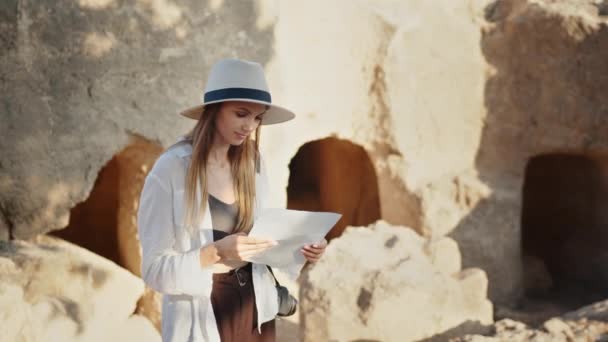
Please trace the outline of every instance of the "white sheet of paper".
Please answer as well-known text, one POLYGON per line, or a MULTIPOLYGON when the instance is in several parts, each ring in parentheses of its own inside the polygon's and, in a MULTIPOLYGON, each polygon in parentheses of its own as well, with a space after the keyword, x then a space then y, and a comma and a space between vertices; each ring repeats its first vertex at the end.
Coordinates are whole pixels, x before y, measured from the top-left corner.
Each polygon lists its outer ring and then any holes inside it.
POLYGON ((293 210, 278 208, 269 208, 263 210, 254 223, 249 236, 274 240, 279 244, 248 259, 255 263, 265 264, 274 267, 289 269, 289 273, 299 273, 306 260, 300 250, 305 245, 321 241, 331 228, 335 225, 342 215, 329 212, 316 212, 293 210))

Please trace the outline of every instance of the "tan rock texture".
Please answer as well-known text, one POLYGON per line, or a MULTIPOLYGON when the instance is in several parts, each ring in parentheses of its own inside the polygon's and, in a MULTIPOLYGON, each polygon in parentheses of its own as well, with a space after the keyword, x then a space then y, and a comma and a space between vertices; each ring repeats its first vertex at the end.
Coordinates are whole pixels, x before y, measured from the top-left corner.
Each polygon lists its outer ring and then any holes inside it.
MULTIPOLYGON (((424 239, 410 229, 403 227, 394 227, 382 221, 366 229, 349 227, 341 237, 331 242, 324 257, 306 273, 300 284, 300 316, 303 332, 304 341, 348 341, 355 340, 410 341, 420 340, 471 321, 489 325, 492 321, 492 304, 486 299, 487 279, 483 271, 476 269, 458 270, 434 265, 431 251, 435 242, 424 239)), ((458 250, 446 247, 445 252, 458 259, 458 250)))
POLYGON ((238 56, 266 63, 272 54, 273 34, 271 27, 259 28, 256 21, 256 5, 252 2, 231 2, 221 6, 211 6, 210 2, 197 0, 120 2, 114 1, 72 1, 59 4, 26 0, 11 0, 0 3, 0 88, 3 98, 0 114, 0 156, 0 238, 7 238, 6 226, 14 238, 22 239, 67 226, 70 209, 88 196, 100 170, 112 157, 129 143, 131 135, 139 135, 166 147, 193 125, 190 119, 178 118, 176 113, 181 109, 200 102, 208 69, 219 57, 238 56))
MULTIPOLYGON (((509 305, 523 290, 522 231, 523 191, 528 160, 545 154, 567 154, 606 159, 608 128, 605 98, 608 88, 606 2, 597 0, 467 0, 355 1, 251 2, 182 0, 129 2, 84 0, 52 5, 35 0, 7 0, 0 7, 0 90, 4 95, 0 113, 0 239, 23 238, 68 226, 70 209, 88 197, 102 167, 138 136, 166 147, 193 124, 174 115, 180 109, 199 102, 208 67, 220 57, 240 57, 259 61, 266 69, 274 100, 299 114, 293 122, 263 129, 261 142, 274 188, 271 204, 282 207, 288 202, 289 164, 299 149, 308 143, 330 137, 345 140, 363 148, 375 169, 381 218, 393 224, 409 226, 428 238, 450 235, 460 246, 463 265, 483 268, 488 274, 490 298, 509 305)), ((596 247, 588 258, 605 260, 596 247)), ((581 268, 588 276, 599 267, 581 268)), ((576 244, 589 246, 580 235, 576 244)), ((590 214, 601 216, 600 206, 590 214)))
POLYGON ((561 262, 560 267, 548 259, 550 271, 566 266, 571 270, 579 269, 583 276, 574 281, 584 282, 585 277, 603 271, 583 260, 605 259, 606 254, 595 246, 606 236, 606 224, 597 226, 597 221, 604 221, 599 204, 605 188, 606 175, 599 172, 582 173, 588 164, 601 164, 594 161, 608 152, 608 108, 605 104, 605 95, 608 91, 608 50, 608 21, 600 1, 573 1, 515 0, 494 2, 485 8, 485 17, 488 22, 480 41, 483 55, 490 67, 484 87, 484 104, 486 111, 475 163, 479 179, 491 190, 454 229, 451 235, 460 244, 464 265, 476 265, 489 272, 491 298, 507 303, 520 290, 522 242, 521 224, 529 223, 523 243, 524 247, 536 246, 537 256, 554 254, 553 259, 561 262), (531 160, 539 156, 549 159, 557 153, 557 158, 534 169, 531 160), (534 189, 544 188, 546 197, 526 197, 526 188, 534 195, 534 189), (577 220, 583 206, 587 208, 585 221, 577 220), (578 163, 563 163, 568 159, 580 158, 578 163), (565 241, 576 243, 577 247, 566 245, 565 241), (539 240, 544 240, 544 246, 539 246, 539 240))
POLYGON ((428 236, 448 233, 488 192, 478 180, 473 166, 484 114, 483 94, 486 66, 480 47, 483 1, 457 2, 450 0, 394 2, 360 1, 311 1, 303 3, 203 1, 183 0, 121 4, 114 1, 82 1, 54 6, 29 0, 11 0, 0 5, 2 46, 1 91, 6 94, 0 126, 2 161, 0 168, 0 238, 23 238, 68 226, 70 209, 87 198, 102 167, 134 138, 139 136, 165 147, 193 124, 173 116, 179 109, 200 101, 202 84, 211 63, 221 57, 234 56, 256 60, 265 65, 275 101, 295 110, 297 119, 280 127, 264 128, 261 141, 275 191, 271 202, 278 206, 286 205, 290 161, 305 143, 333 136, 361 146, 371 159, 377 178, 380 217, 392 223, 407 225, 428 236))
MULTIPOLYGON (((158 145, 140 137, 133 137, 130 141, 129 145, 112 158, 102 169, 87 200, 76 205, 70 212, 70 222, 66 228, 50 233, 53 235, 74 243, 113 261, 137 276, 141 276, 141 253, 139 241, 137 234, 136 215, 139 203, 140 194, 146 175, 162 151, 162 147, 158 145)), ((147 289, 143 297, 139 300, 137 312, 146 317, 160 330, 160 295, 151 289, 147 289)))
POLYGON ((141 280, 110 261, 82 248, 54 237, 40 235, 32 242, 17 241, 0 243, 0 304, 3 309, 0 314, 0 340, 20 342, 37 341, 107 341, 113 338, 118 341, 141 340, 160 341, 159 334, 148 320, 140 316, 132 316, 138 299, 143 294, 144 286, 141 280))
POLYGON ((608 301, 604 300, 549 319, 540 324, 530 326, 523 323, 510 319, 504 319, 496 322, 493 326, 489 327, 489 331, 483 335, 466 335, 450 340, 456 342, 463 342, 468 341, 472 342, 481 341, 493 342, 504 341, 540 342, 547 341, 577 341, 585 342, 588 341, 605 341, 608 337, 608 301))
MULTIPOLYGON (((276 15, 274 30, 276 39, 275 54, 267 66, 271 79, 271 86, 284 102, 290 105, 299 115, 296 121, 263 131, 261 144, 264 152, 273 158, 268 173, 275 184, 289 184, 290 170, 282 166, 289 164, 297 150, 307 143, 333 136, 362 146, 369 155, 375 168, 378 184, 381 218, 393 224, 406 225, 429 237, 445 236, 456 228, 479 230, 477 238, 480 242, 467 246, 481 257, 466 259, 467 265, 485 267, 494 263, 506 263, 514 276, 505 278, 496 268, 489 273, 492 298, 512 299, 521 285, 520 244, 516 220, 506 228, 486 218, 473 222, 466 221, 467 217, 493 190, 479 178, 475 163, 485 117, 484 88, 490 70, 480 47, 482 30, 487 24, 483 14, 487 1, 436 1, 382 2, 374 1, 314 1, 271 8, 276 15), (502 231, 514 231, 511 235, 487 231, 495 226, 502 231), (497 236, 508 240, 496 243, 497 236)), ((279 206, 286 201, 278 191, 273 202, 279 206)))
MULTIPOLYGON (((523 191, 528 161, 536 156, 555 153, 576 154, 593 157, 606 155, 606 107, 603 100, 607 85, 606 10, 603 1, 578 1, 506 0, 502 1, 432 1, 331 3, 311 1, 304 4, 276 7, 276 54, 267 66, 280 94, 300 115, 298 121, 284 126, 293 129, 264 136, 262 144, 279 166, 288 163, 297 149, 305 143, 334 134, 364 147, 373 160, 378 178, 382 218, 390 222, 409 225, 426 236, 451 235, 461 246, 463 265, 484 268, 490 280, 490 298, 508 305, 520 295, 523 289, 522 232, 523 191), (329 80, 319 81, 318 75, 333 75, 329 80)), ((275 181, 286 184, 290 170, 278 167, 269 169, 275 181)), ((544 224, 538 228, 540 236, 550 228, 544 224)), ((582 247, 593 244, 579 235, 582 247)), ((604 258, 599 252, 594 252, 594 258, 604 258)), ((588 275, 595 269, 584 267, 588 275)), ((599 209, 591 215, 602 216, 599 209)))
POLYGON ((490 328, 491 332, 484 335, 467 335, 457 338, 449 339, 453 342, 507 342, 511 341, 532 342, 570 342, 605 341, 608 337, 608 322, 583 318, 579 320, 567 320, 557 317, 546 321, 541 326, 536 328, 528 326, 523 323, 507 319, 500 320, 490 328))

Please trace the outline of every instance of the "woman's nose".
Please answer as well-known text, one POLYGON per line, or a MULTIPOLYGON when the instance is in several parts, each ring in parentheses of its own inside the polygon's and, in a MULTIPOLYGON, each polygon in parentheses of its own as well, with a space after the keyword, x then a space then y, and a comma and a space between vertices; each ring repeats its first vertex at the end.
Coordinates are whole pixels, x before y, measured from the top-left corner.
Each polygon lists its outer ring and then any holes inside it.
POLYGON ((249 119, 245 121, 244 127, 243 127, 245 131, 249 133, 250 132, 255 128, 256 122, 255 118, 253 119, 249 119))

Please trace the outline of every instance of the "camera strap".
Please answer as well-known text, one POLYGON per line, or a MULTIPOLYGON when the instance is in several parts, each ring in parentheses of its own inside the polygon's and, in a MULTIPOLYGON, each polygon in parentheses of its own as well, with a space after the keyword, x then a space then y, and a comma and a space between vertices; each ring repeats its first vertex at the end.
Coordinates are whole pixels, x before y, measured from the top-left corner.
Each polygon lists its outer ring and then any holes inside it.
POLYGON ((275 281, 275 283, 277 286, 281 286, 279 282, 274 274, 274 273, 271 267, 267 265, 268 270, 269 270, 273 277, 275 281))

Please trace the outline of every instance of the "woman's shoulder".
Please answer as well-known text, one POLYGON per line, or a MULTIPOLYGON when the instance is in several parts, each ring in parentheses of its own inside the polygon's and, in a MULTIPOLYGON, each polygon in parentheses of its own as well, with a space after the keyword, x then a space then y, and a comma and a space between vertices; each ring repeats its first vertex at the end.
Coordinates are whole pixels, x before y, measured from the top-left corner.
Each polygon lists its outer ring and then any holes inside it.
POLYGON ((167 148, 161 155, 159 159, 163 158, 168 160, 175 159, 185 159, 190 157, 192 153, 192 146, 189 140, 180 139, 175 143, 167 148))
POLYGON ((182 176, 186 169, 188 161, 192 152, 192 146, 186 141, 180 140, 165 150, 158 158, 155 162, 150 172, 151 173, 158 177, 165 178, 173 178, 178 176, 182 176))

